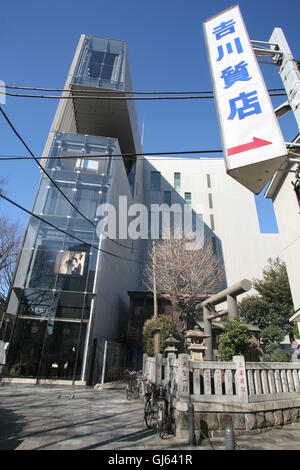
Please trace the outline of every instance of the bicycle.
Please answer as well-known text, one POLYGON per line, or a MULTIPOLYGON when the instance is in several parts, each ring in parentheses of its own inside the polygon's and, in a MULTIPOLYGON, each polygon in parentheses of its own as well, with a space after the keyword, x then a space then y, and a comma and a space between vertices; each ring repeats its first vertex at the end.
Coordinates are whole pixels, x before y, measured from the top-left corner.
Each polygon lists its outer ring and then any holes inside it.
POLYGON ((167 435, 176 435, 175 419, 169 405, 167 398, 166 399, 167 386, 159 386, 159 393, 157 403, 158 412, 157 421, 157 432, 159 437, 163 439, 167 435))
POLYGON ((128 381, 126 388, 126 397, 129 401, 132 398, 139 398, 143 396, 143 381, 144 379, 141 374, 141 371, 137 372, 138 371, 130 371, 127 369, 125 373, 125 375, 128 381))
POLYGON ((176 435, 175 422, 174 418, 169 409, 168 402, 166 396, 167 387, 163 386, 155 387, 155 385, 148 383, 146 389, 144 405, 144 418, 146 426, 149 429, 153 428, 154 421, 156 421, 156 429, 158 434, 160 438, 164 438, 168 434, 176 435))
POLYGON ((144 396, 144 417, 145 423, 147 428, 150 429, 152 428, 153 424, 155 409, 155 402, 156 404, 155 395, 155 390, 152 384, 148 382, 145 386, 146 388, 144 396))

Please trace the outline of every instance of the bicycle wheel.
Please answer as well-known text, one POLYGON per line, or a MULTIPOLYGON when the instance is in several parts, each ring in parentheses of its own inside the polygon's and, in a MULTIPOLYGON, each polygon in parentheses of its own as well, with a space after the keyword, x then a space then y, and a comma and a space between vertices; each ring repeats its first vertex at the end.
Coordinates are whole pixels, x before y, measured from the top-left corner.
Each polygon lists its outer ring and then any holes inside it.
POLYGON ((146 401, 144 412, 144 418, 146 426, 148 429, 152 428, 153 418, 153 409, 151 404, 149 400, 146 401))
POLYGON ((132 392, 132 387, 128 384, 126 388, 126 396, 127 400, 130 400, 132 398, 133 390, 132 392))
POLYGON ((162 404, 158 404, 158 408, 157 425, 157 432, 160 438, 163 438, 167 431, 167 423, 166 421, 167 417, 165 413, 164 407, 162 404))

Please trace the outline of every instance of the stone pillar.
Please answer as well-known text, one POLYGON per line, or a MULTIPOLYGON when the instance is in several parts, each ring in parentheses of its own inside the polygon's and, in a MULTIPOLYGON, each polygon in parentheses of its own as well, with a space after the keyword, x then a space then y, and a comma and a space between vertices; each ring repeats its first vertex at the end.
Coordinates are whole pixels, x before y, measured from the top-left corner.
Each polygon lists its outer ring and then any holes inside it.
POLYGON ((238 307, 236 297, 231 295, 227 295, 227 296, 228 316, 229 320, 233 320, 234 317, 238 318, 238 307))
POLYGON ((187 354, 179 354, 178 357, 178 372, 177 376, 178 384, 178 389, 179 401, 187 403, 189 402, 190 393, 189 386, 189 364, 190 356, 187 354))
POLYGON ((211 321, 207 318, 210 314, 210 313, 209 309, 205 306, 203 308, 204 334, 208 336, 207 337, 205 343, 206 348, 205 355, 205 360, 210 361, 214 360, 213 359, 212 337, 212 330, 211 321))

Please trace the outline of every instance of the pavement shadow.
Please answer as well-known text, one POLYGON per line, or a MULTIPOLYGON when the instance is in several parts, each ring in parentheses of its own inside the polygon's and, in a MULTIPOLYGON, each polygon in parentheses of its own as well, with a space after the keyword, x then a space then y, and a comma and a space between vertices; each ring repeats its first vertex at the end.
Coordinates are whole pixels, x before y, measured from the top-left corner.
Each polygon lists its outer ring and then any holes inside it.
POLYGON ((17 448, 23 441, 23 439, 17 439, 16 436, 22 432, 23 428, 22 421, 23 417, 18 414, 17 416, 13 411, 5 409, 0 408, 0 450, 13 450, 17 448))

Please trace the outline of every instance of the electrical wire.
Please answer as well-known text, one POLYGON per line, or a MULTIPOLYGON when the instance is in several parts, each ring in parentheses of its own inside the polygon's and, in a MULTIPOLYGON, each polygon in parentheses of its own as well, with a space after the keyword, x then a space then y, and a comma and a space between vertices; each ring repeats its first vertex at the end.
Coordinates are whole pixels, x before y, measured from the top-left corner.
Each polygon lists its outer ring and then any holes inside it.
MULTIPOLYGON (((152 91, 148 92, 142 91, 141 92, 135 91, 126 91, 113 89, 109 90, 100 89, 94 90, 81 90, 75 89, 76 93, 94 93, 98 94, 117 93, 140 94, 162 94, 160 95, 169 94, 212 94, 213 92, 212 90, 206 91, 162 91, 164 92, 158 91, 152 91)), ((45 88, 29 87, 20 86, 4 85, 0 84, 0 88, 13 89, 28 90, 35 91, 58 92, 67 92, 74 91, 74 88, 66 89, 45 88)), ((285 91, 285 88, 276 88, 267 90, 270 92, 285 91)))
MULTIPOLYGON (((112 159, 129 160, 144 160, 144 158, 135 158, 138 157, 147 157, 165 155, 178 155, 201 154, 205 153, 209 154, 214 153, 221 153, 224 151, 221 149, 214 150, 194 150, 188 151, 166 152, 139 153, 119 154, 110 155, 112 159)), ((80 159, 84 158, 89 159, 106 159, 108 155, 80 155, 76 155, 54 156, 40 156, 35 158, 42 160, 56 160, 60 159, 62 160, 75 159, 80 159)), ((27 156, 0 156, 0 160, 6 161, 13 160, 32 160, 32 158, 27 156)), ((188 160, 184 157, 177 157, 172 158, 170 157, 162 158, 160 157, 156 160, 188 160)))
MULTIPOLYGON (((144 97, 120 96, 116 97, 112 96, 77 96, 73 95, 69 96, 39 95, 20 94, 0 91, 0 93, 7 96, 28 98, 51 99, 81 99, 104 100, 120 100, 124 101, 137 100, 179 100, 202 99, 213 99, 215 95, 197 96, 166 96, 144 97)), ((286 96, 286 93, 269 93, 270 97, 281 96, 286 96)))
MULTIPOLYGON (((6 114, 0 106, 0 111, 11 128, 18 138, 22 143, 43 172, 49 179, 55 187, 63 197, 79 215, 89 223, 95 228, 97 228, 97 226, 79 210, 61 189, 49 174, 40 163, 28 146, 20 135, 15 128, 6 114)), ((111 239, 106 235, 108 239, 109 239, 114 243, 127 249, 131 250, 131 248, 113 239, 111 239)), ((133 249, 137 251, 141 249, 135 248, 133 249)))
MULTIPOLYGON (((78 237, 69 233, 37 215, 28 210, 22 206, 1 193, 0 192, 0 197, 30 215, 34 217, 53 228, 70 237, 89 247, 97 249, 99 251, 109 255, 126 261, 133 262, 139 264, 143 264, 141 261, 130 259, 107 251, 97 246, 90 243, 86 242, 78 237)), ((112 241, 114 240, 109 239, 112 241)))

